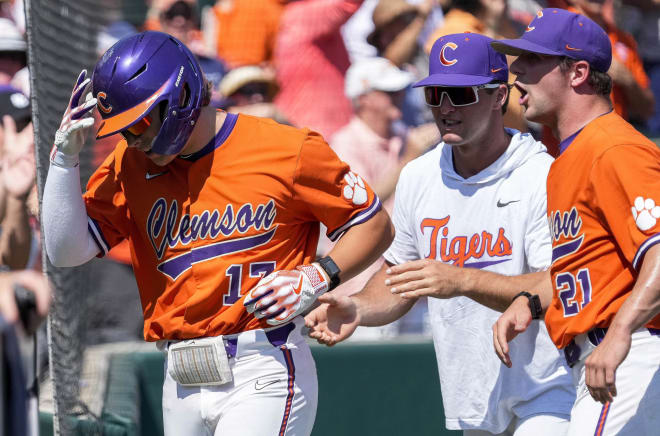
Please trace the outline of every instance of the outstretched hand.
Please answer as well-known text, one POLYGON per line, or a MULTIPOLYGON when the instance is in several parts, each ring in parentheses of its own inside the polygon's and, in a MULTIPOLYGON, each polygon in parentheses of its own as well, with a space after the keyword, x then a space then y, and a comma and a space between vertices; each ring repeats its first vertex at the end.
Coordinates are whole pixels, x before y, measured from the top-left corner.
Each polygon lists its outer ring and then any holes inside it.
POLYGON ((525 331, 529 326, 532 320, 532 314, 526 297, 519 297, 514 300, 506 311, 501 315, 493 326, 493 342, 495 351, 498 357, 507 367, 511 368, 512 364, 509 354, 509 343, 519 334, 525 331))
POLYGON ((25 198, 31 190, 34 184, 36 176, 36 165, 34 151, 34 138, 32 124, 31 122, 20 132, 16 132, 16 125, 12 117, 5 115, 2 120, 4 131, 4 141, 2 161, 2 181, 8 194, 18 198, 25 198))
POLYGON ((428 259, 422 259, 391 266, 386 272, 388 276, 385 282, 393 294, 399 294, 402 298, 413 299, 425 296, 445 299, 461 295, 461 285, 465 280, 466 270, 455 266, 445 264, 439 261, 428 259))
POLYGON ((346 339, 352 335, 360 323, 360 317, 355 303, 350 297, 344 296, 337 296, 329 293, 317 298, 322 304, 311 312, 305 318, 305 324, 310 330, 309 336, 321 344, 331 346, 346 339))

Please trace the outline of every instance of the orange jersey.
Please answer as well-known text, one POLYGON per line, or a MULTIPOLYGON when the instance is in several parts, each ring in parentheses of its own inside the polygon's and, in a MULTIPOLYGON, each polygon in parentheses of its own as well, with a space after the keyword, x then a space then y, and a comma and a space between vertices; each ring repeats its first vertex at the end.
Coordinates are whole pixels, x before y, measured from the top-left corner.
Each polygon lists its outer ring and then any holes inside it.
POLYGON ((321 222, 326 225, 330 239, 336 239, 350 226, 366 221, 380 210, 380 201, 367 184, 357 179, 317 133, 278 124, 273 121, 249 116, 228 114, 224 125, 209 144, 194 155, 176 159, 165 167, 157 167, 141 152, 121 142, 90 179, 84 197, 92 234, 103 252, 125 239, 129 239, 133 266, 140 292, 145 323, 144 334, 146 340, 179 339, 220 335, 267 327, 265 320, 256 319, 244 309, 243 297, 263 276, 275 270, 287 270, 314 260, 321 222))
MULTIPOLYGON (((649 247, 660 241, 660 207, 655 205, 660 203, 660 151, 656 145, 638 132, 617 114, 611 112, 592 121, 579 132, 552 165, 547 179, 548 215, 553 247, 551 273, 553 288, 553 300, 547 311, 545 320, 549 334, 558 347, 563 348, 577 335, 584 333, 595 327, 607 327, 633 288, 644 256, 649 247)), ((660 315, 646 326, 660 329, 660 315)), ((566 146, 570 138, 559 146, 566 146)))

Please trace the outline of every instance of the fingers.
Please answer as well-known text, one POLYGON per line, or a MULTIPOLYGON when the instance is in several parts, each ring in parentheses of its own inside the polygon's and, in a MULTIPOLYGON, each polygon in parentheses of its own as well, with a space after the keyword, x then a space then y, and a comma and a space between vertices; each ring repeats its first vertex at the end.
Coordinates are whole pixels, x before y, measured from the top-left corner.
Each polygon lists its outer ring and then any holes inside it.
POLYGON ((248 293, 243 303, 249 313, 253 313, 255 310, 255 304, 262 298, 267 295, 272 294, 273 290, 267 287, 257 287, 248 293))
POLYGON ((17 323, 19 315, 18 313, 18 309, 15 302, 13 288, 12 286, 5 286, 12 282, 5 282, 0 289, 0 315, 9 323, 17 323))
POLYGON ((8 115, 4 115, 2 118, 3 125, 5 137, 5 141, 7 144, 10 140, 12 143, 16 134, 16 124, 13 118, 8 115))
POLYGON ((422 269, 426 265, 427 261, 424 259, 418 260, 407 262, 397 265, 393 265, 386 270, 387 275, 395 275, 410 271, 414 271, 422 269))
POLYGON ((75 120, 79 119, 86 115, 96 106, 97 100, 96 98, 91 98, 85 102, 82 106, 77 106, 72 110, 70 115, 70 119, 75 120))
POLYGON ((616 397, 615 374, 614 369, 608 367, 605 362, 600 362, 599 353, 594 352, 585 362, 585 382, 593 399, 603 404, 613 401, 615 395, 616 397))
POLYGON ((506 328, 501 325, 499 319, 493 326, 493 341, 494 347, 496 354, 502 363, 510 369, 512 365, 509 354, 509 350, 506 331, 506 328))
POLYGON ((69 135, 74 133, 74 132, 86 130, 87 129, 94 125, 94 119, 92 118, 85 118, 78 120, 71 123, 68 129, 69 135))
POLYGON ((320 303, 324 303, 333 306, 337 306, 339 303, 336 296, 333 293, 327 292, 326 293, 321 295, 317 299, 320 303))
POLYGON ((70 110, 78 106, 79 106, 80 99, 84 94, 87 88, 91 81, 88 77, 73 90, 69 106, 70 110))
POLYGON ((74 87, 74 89, 75 89, 79 88, 83 81, 85 81, 86 77, 87 71, 88 70, 84 69, 79 73, 79 75, 77 79, 76 84, 74 87))

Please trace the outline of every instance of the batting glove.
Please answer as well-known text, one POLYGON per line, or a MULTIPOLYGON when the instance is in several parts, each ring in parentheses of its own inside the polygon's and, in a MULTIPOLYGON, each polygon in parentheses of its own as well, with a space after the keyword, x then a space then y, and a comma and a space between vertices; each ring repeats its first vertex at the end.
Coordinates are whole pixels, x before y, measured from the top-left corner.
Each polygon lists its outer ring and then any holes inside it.
POLYGON ((55 135, 54 145, 51 151, 50 158, 52 163, 64 167, 73 167, 77 165, 79 160, 78 155, 84 144, 86 134, 89 129, 95 122, 91 111, 96 104, 97 100, 93 97, 90 91, 91 79, 86 77, 87 73, 84 69, 78 77, 76 84, 72 92, 70 100, 61 122, 60 126, 55 135), (80 99, 85 94, 85 99, 84 103, 80 104, 80 99))
POLYGON ((329 287, 329 279, 327 275, 317 263, 299 266, 293 271, 279 271, 272 273, 261 280, 245 297, 244 304, 248 312, 253 314, 258 318, 267 318, 267 323, 271 325, 279 325, 289 321, 309 308, 319 296, 328 291, 329 287))

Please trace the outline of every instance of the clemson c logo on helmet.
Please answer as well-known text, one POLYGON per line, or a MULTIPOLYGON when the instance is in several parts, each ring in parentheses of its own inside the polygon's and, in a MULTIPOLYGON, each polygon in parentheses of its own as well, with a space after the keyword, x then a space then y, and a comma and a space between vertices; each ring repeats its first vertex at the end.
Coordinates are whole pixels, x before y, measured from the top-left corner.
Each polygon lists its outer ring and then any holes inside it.
POLYGON ((449 48, 453 50, 456 50, 458 46, 454 43, 450 42, 448 42, 441 48, 440 52, 439 59, 442 65, 446 66, 450 66, 453 65, 459 61, 457 59, 449 60, 448 60, 445 55, 445 51, 448 47, 449 48))
POLYGON ((111 112, 112 110, 112 106, 105 106, 103 102, 103 100, 107 98, 107 94, 104 92, 99 92, 97 95, 97 105, 100 110, 106 114, 111 112))
MULTIPOLYGON (((530 26, 528 25, 525 31, 526 32, 533 31, 535 28, 535 26, 530 26)), ((538 11, 536 15, 537 15, 538 19, 539 18, 543 17, 543 13, 542 11, 538 11)))

